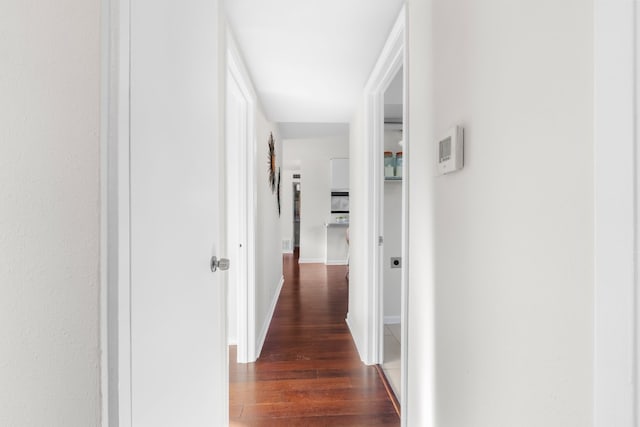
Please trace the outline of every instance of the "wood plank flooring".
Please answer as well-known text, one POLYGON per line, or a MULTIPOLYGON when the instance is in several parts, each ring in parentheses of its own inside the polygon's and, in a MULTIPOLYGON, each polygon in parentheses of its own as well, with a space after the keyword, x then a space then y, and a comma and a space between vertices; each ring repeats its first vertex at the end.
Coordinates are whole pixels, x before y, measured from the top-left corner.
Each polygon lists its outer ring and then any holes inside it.
POLYGON ((294 255, 284 255, 285 281, 261 355, 256 363, 236 364, 235 346, 230 348, 230 427, 328 426, 399 426, 400 422, 383 384, 374 366, 362 365, 345 322, 348 300, 348 282, 345 277, 347 267, 316 264, 298 264, 294 255))

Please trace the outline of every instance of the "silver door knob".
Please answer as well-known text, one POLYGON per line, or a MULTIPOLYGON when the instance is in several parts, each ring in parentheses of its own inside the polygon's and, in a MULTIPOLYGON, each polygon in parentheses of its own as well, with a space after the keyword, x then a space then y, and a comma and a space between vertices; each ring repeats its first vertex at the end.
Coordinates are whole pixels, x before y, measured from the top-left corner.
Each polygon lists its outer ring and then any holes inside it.
POLYGON ((224 271, 228 270, 230 266, 230 262, 229 259, 222 258, 218 259, 216 256, 212 256, 210 265, 211 269, 212 272, 216 272, 218 269, 222 271, 224 271))

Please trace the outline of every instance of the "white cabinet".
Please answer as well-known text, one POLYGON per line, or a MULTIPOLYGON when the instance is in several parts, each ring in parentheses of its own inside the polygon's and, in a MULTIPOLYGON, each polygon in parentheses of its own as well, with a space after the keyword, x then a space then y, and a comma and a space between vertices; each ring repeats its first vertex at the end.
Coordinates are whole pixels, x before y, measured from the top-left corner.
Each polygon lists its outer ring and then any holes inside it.
POLYGON ((348 191, 349 187, 349 158, 335 158, 330 160, 331 188, 331 190, 339 190, 348 191))
POLYGON ((348 265, 348 260, 349 246, 347 240, 347 232, 349 225, 348 223, 330 223, 326 224, 326 247, 325 264, 330 265, 348 265))

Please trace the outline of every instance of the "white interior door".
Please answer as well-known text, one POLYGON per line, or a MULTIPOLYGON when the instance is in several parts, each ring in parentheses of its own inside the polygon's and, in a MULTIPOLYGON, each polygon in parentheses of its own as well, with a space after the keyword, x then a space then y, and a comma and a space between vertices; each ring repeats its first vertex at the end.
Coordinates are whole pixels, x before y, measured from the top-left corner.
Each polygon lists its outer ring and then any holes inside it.
POLYGON ((137 0, 131 2, 130 127, 131 272, 131 425, 135 427, 227 426, 228 414, 226 323, 226 294, 220 272, 212 273, 209 264, 211 255, 225 256, 218 251, 222 237, 219 195, 221 182, 220 157, 223 135, 221 128, 219 5, 215 0, 137 0))

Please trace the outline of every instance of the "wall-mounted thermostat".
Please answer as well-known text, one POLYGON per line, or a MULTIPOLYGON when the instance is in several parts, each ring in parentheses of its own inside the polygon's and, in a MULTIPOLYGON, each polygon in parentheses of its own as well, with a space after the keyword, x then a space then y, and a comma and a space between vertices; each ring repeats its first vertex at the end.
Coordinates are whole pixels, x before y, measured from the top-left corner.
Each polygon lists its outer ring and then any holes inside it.
POLYGON ((439 175, 447 174, 458 170, 463 167, 464 148, 464 132, 462 127, 458 126, 453 126, 442 139, 438 141, 437 166, 439 175))

